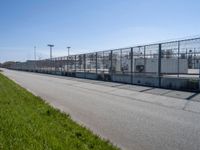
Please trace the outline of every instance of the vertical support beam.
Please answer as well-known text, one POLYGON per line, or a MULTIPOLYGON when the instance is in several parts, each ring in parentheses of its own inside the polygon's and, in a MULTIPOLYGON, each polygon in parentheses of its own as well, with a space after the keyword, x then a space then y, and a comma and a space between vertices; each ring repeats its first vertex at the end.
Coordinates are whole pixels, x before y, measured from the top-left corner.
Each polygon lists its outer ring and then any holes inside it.
POLYGON ((34 72, 36 72, 37 68, 37 61, 35 61, 35 68, 34 72))
MULTIPOLYGON (((49 59, 50 63, 50 75, 52 71, 52 59, 49 59)), ((41 70, 41 64, 42 60, 40 63, 40 72, 41 70)))
POLYGON ((77 61, 76 56, 75 54, 75 62, 74 60, 75 68, 75 77, 76 75, 76 65, 77 61))
POLYGON ((55 72, 57 72, 59 68, 59 63, 58 65, 59 61, 59 58, 56 58, 55 61, 55 72))
POLYGON ((131 48, 130 56, 131 62, 131 84, 133 84, 133 48, 131 48))
POLYGON ((51 66, 51 75, 52 73, 53 68, 52 55, 52 46, 50 46, 50 60, 51 64, 50 62, 51 66))
POLYGON ((122 68, 122 48, 120 51, 120 69, 121 73, 125 73, 121 71, 123 71, 122 68))
POLYGON ((52 59, 52 46, 50 46, 50 59, 52 59))
POLYGON ((42 62, 42 60, 40 60, 40 65, 39 70, 41 74, 41 70, 43 70, 41 68, 42 64, 41 66, 42 62))
POLYGON ((104 58, 105 60, 104 55, 104 51, 103 53, 103 58, 102 56, 103 61, 102 59, 103 67, 103 75, 104 73, 104 68, 105 70, 104 66, 105 62, 104 58))
POLYGON ((33 70, 34 73, 36 69, 36 46, 34 46, 34 70, 33 68, 34 72, 33 70))
POLYGON ((65 61, 63 56, 62 58, 61 64, 62 66, 62 75, 66 74, 65 73, 65 67, 64 63, 65 61))
POLYGON ((51 73, 55 74, 55 59, 56 58, 52 59, 53 66, 52 70, 53 68, 53 72, 51 73))
MULTIPOLYGON (((53 68, 53 60, 51 58, 50 61, 51 70, 50 74, 52 74, 53 68)), ((40 68, 42 66, 40 63, 40 68)), ((41 62, 42 62, 42 61, 41 60, 41 62)))
POLYGON ((144 68, 146 74, 146 46, 144 46, 144 68))
POLYGON ((199 92, 200 90, 200 63, 199 65, 199 92))
POLYGON ((56 64, 57 66, 56 62, 56 58, 55 57, 53 63, 54 61, 54 75, 56 71, 56 64))
MULTIPOLYGON (((193 52, 194 50, 193 55, 192 59, 193 57, 192 62, 192 68, 197 68, 197 64, 196 61, 198 58, 198 52, 196 52, 196 48, 194 48, 193 52)), ((198 51, 198 50, 197 49, 197 51, 198 51)))
POLYGON ((64 56, 62 61, 63 69, 63 75, 65 75, 65 58, 64 56))
POLYGON ((54 58, 54 72, 56 75, 57 63, 57 58, 54 58))
POLYGON ((63 61, 64 65, 64 75, 66 75, 66 67, 67 57, 64 57, 64 63, 63 61))
POLYGON ((113 50, 111 50, 110 55, 111 62, 110 69, 110 75, 112 81, 113 69, 113 50))
POLYGON ((178 64, 177 65, 178 69, 177 67, 178 72, 177 76, 179 79, 180 69, 180 59, 179 61, 180 57, 179 59, 180 55, 180 41, 178 41, 178 64))
POLYGON ((63 75, 63 70, 62 66, 63 68, 62 63, 62 58, 61 56, 59 63, 60 61, 59 66, 60 70, 61 68, 61 75, 63 75))
POLYGON ((66 60, 67 68, 67 77, 69 74, 69 56, 67 56, 67 62, 66 60))
POLYGON ((84 78, 86 78, 86 54, 84 54, 83 56, 84 60, 83 58, 84 64, 84 78))
MULTIPOLYGON (((50 58, 51 70, 51 75, 53 71, 53 62, 52 58, 50 58)), ((41 69, 41 71, 42 71, 42 70, 41 69)))
POLYGON ((55 59, 56 58, 52 59, 52 74, 56 73, 55 72, 55 59))
POLYGON ((98 58, 98 53, 96 51, 96 78, 98 74, 97 70, 98 72, 97 67, 98 62, 97 64, 98 58))
POLYGON ((162 44, 159 44, 158 55, 158 78, 159 82, 158 80, 159 87, 161 87, 161 59, 162 55, 161 57, 162 53, 161 55, 162 48, 162 44))

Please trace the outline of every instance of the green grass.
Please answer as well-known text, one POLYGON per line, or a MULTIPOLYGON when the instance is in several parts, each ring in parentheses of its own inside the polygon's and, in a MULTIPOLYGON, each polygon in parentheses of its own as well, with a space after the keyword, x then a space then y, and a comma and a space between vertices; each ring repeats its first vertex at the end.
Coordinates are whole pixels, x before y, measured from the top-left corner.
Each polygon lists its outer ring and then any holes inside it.
POLYGON ((0 149, 5 150, 9 149, 14 150, 45 150, 43 149, 60 150, 64 149, 67 150, 114 150, 118 149, 107 141, 100 138, 87 129, 83 127, 72 121, 69 115, 62 113, 58 110, 55 109, 46 103, 40 98, 33 95, 1 74, 0 75, 0 149))

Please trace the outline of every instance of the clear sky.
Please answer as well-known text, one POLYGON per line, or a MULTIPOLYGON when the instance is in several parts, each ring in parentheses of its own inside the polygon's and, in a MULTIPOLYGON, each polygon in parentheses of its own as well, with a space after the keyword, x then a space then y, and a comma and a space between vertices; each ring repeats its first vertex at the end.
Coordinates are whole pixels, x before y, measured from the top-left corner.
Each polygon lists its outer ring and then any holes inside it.
POLYGON ((37 58, 45 58, 49 57, 49 50, 47 46, 48 43, 56 44, 53 50, 53 56, 58 56, 67 55, 66 47, 71 45, 71 53, 74 54, 124 47, 137 45, 143 43, 147 43, 190 36, 196 35, 200 35, 200 0, 0 0, 0 62, 8 60, 22 61, 28 59, 34 59, 33 47, 37 46, 37 58))

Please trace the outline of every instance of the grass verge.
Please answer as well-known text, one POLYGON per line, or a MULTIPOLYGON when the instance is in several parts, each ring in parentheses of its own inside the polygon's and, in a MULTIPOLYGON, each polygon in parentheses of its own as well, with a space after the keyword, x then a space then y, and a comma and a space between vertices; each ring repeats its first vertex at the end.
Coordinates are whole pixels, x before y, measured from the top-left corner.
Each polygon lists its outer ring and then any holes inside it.
POLYGON ((87 129, 79 125, 72 120, 69 115, 60 112, 59 110, 55 109, 46 103, 40 98, 33 95, 32 94, 4 76, 0 72, 0 149, 5 150, 9 149, 16 150, 35 150, 54 149, 63 150, 61 149, 70 150, 117 150, 118 148, 114 146, 110 143, 102 139, 87 129))

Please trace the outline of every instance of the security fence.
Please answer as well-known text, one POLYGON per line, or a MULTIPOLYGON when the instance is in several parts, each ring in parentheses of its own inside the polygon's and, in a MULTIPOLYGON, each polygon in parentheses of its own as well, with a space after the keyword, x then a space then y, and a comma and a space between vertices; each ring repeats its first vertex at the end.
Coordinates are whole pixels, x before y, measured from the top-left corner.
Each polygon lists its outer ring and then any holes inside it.
POLYGON ((118 49, 84 54, 67 56, 35 61, 31 61, 15 63, 11 68, 12 69, 44 73, 53 74, 76 77, 92 79, 95 79, 133 84, 173 89, 196 91, 200 91, 200 38, 194 38, 192 39, 187 39, 176 41, 146 45, 141 46, 118 49))

